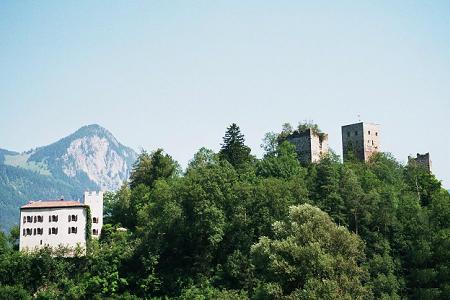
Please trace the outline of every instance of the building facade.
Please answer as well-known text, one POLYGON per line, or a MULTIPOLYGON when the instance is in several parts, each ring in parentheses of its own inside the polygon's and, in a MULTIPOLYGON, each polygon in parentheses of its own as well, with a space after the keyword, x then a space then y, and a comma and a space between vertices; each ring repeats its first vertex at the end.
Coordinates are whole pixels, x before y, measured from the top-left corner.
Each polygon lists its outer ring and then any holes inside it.
POLYGON ((342 135, 343 155, 344 161, 348 160, 350 155, 354 155, 355 158, 361 161, 368 161, 373 154, 380 151, 380 126, 377 124, 362 122, 359 123, 342 126, 342 135))
POLYGON ((100 237, 101 231, 103 224, 103 192, 84 192, 84 204, 90 207, 90 211, 92 220, 92 237, 100 237))
POLYGON ((428 173, 431 173, 432 168, 432 164, 429 153, 421 154, 417 153, 417 156, 415 157, 408 156, 408 163, 411 164, 413 163, 424 168, 428 173))
POLYGON ((20 229, 19 250, 31 251, 48 246, 52 248, 65 247, 72 249, 79 248, 84 250, 86 246, 88 217, 90 210, 92 228, 90 233, 93 238, 99 238, 103 221, 103 196, 102 192, 87 192, 84 196, 84 203, 76 201, 59 200, 39 201, 31 201, 20 208, 20 229))
POLYGON ((311 163, 319 161, 322 155, 328 152, 328 136, 323 133, 316 133, 310 128, 303 131, 295 132, 287 137, 287 141, 295 145, 298 158, 303 164, 311 163))

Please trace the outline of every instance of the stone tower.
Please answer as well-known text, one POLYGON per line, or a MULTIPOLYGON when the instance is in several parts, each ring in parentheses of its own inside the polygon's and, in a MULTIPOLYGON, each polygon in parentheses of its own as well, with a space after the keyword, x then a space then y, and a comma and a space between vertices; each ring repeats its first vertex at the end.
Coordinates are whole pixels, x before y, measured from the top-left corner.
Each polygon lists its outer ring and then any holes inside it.
POLYGON ((103 223, 103 192, 84 192, 84 204, 89 206, 91 211, 92 231, 92 237, 95 238, 101 237, 100 236, 103 223))
POLYGON ((408 163, 411 164, 413 163, 424 168, 428 173, 431 173, 432 164, 429 153, 421 154, 417 153, 417 156, 415 157, 408 156, 408 163))
POLYGON ((358 160, 363 161, 368 161, 372 154, 379 152, 380 144, 380 129, 378 124, 369 123, 363 122, 342 126, 342 134, 343 156, 345 162, 347 160, 350 153, 353 153, 358 160))
POLYGON ((306 129, 300 132, 296 131, 287 137, 287 141, 295 145, 298 158, 303 164, 315 162, 319 161, 322 154, 328 153, 328 138, 327 134, 314 132, 311 128, 306 129))

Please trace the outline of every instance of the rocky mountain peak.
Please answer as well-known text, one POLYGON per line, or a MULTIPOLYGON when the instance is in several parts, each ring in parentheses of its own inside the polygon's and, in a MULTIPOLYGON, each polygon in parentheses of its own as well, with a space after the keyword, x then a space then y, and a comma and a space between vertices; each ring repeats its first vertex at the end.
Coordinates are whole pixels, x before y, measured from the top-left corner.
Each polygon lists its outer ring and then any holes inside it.
POLYGON ((75 138, 79 137, 96 136, 100 137, 105 138, 111 142, 116 145, 119 145, 119 143, 115 137, 108 130, 101 126, 97 124, 89 124, 91 125, 87 125, 80 128, 75 132, 71 135, 69 137, 75 138))
POLYGON ((88 188, 99 188, 103 190, 114 190, 120 187, 123 181, 127 180, 133 163, 137 156, 134 150, 121 144, 108 130, 97 124, 92 124, 83 127, 56 142, 49 145, 37 148, 31 152, 26 152, 17 155, 17 160, 10 156, 8 161, 19 161, 23 162, 19 167, 32 169, 42 174, 49 175, 65 181, 68 179, 71 183, 88 188))
POLYGON ((31 200, 40 199, 54 199, 62 195, 68 199, 79 199, 85 190, 116 190, 128 179, 132 166, 137 156, 134 150, 121 144, 108 130, 96 124, 91 124, 80 128, 73 133, 49 145, 33 149, 22 153, 0 149, 0 197, 0 219, 5 229, 18 220, 18 207, 31 200))

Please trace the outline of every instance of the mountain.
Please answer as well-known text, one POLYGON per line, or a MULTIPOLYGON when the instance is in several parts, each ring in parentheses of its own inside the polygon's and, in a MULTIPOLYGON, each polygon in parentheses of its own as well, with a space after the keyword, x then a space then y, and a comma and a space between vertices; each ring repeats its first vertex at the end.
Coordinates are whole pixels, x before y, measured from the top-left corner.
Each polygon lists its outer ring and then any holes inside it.
POLYGON ((72 134, 52 144, 21 153, 7 150, 0 148, 0 224, 3 229, 8 229, 12 224, 17 223, 19 214, 19 207, 30 200, 45 199, 55 199, 62 196, 66 198, 79 199, 85 190, 116 190, 123 182, 128 179, 131 168, 137 156, 134 150, 121 144, 109 131, 98 125, 94 124, 82 127, 72 134))

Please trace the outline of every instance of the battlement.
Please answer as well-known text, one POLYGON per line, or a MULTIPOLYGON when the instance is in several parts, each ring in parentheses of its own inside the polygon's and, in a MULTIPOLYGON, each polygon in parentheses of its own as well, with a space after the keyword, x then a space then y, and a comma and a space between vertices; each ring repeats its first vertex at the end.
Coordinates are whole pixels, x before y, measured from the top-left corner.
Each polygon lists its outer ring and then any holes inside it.
POLYGON ((431 173, 432 163, 430 158, 430 154, 428 153, 423 154, 417 153, 416 157, 408 156, 408 164, 415 164, 424 168, 427 172, 431 173))
POLYGON ((87 196, 98 196, 103 195, 103 192, 101 191, 85 191, 84 195, 87 196))

